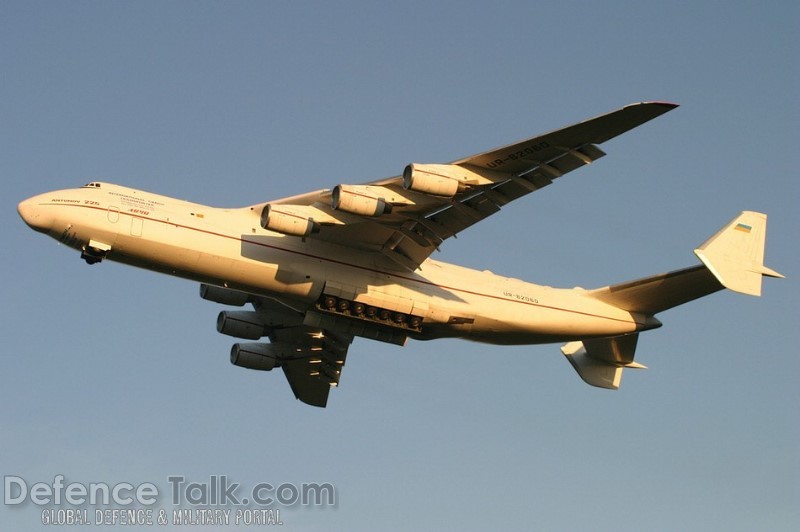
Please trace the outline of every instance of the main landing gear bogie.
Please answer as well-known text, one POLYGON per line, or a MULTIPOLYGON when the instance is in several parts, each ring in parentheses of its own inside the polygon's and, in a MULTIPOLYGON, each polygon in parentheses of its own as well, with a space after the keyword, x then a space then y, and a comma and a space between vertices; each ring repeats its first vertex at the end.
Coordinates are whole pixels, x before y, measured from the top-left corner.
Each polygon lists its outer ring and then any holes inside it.
POLYGON ((317 308, 328 313, 347 316, 386 325, 393 327, 420 331, 423 319, 422 317, 378 307, 329 295, 323 293, 317 304, 317 308))

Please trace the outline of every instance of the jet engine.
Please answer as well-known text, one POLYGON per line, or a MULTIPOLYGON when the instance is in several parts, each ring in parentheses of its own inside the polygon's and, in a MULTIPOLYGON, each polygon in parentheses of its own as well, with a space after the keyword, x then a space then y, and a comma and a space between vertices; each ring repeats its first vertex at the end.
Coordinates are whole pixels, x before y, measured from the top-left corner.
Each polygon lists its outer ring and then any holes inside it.
POLYGON ((263 320, 257 311, 223 311, 219 313, 217 320, 217 331, 226 335, 241 338, 256 340, 264 336, 267 331, 263 320))
POLYGON ((280 365, 278 361, 278 353, 274 352, 274 344, 262 343, 237 343, 232 346, 231 350, 230 359, 232 364, 243 368, 265 371, 270 371, 275 367, 280 365))
POLYGON ((275 207, 267 203, 263 208, 260 220, 261 226, 265 229, 288 235, 299 236, 306 236, 319 231, 319 225, 305 213, 303 211, 302 206, 292 206, 282 205, 275 207))
POLYGON ((250 296, 246 293, 221 287, 204 284, 200 284, 200 295, 203 299, 231 306, 242 306, 246 304, 250 296))
POLYGON ((488 185, 509 179, 508 175, 481 168, 463 166, 455 164, 420 164, 414 163, 407 166, 403 173, 403 185, 405 189, 439 196, 452 197, 457 193, 464 190, 470 186, 483 185, 488 185))
POLYGON ((403 186, 407 189, 439 196, 452 197, 459 191, 459 179, 455 176, 453 171, 449 167, 452 165, 438 165, 410 164, 405 169, 403 173, 403 186))
POLYGON ((365 216, 379 216, 386 213, 390 210, 390 206, 386 203, 384 199, 374 197, 366 192, 366 187, 353 186, 349 185, 338 185, 333 188, 332 193, 331 205, 335 209, 354 214, 365 216))

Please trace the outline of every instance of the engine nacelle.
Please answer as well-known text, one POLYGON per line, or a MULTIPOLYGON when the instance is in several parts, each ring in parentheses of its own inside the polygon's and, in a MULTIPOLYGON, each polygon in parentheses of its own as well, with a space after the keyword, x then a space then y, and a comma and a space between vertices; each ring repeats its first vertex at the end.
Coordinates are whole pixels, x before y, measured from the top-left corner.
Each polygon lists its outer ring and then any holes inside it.
POLYGON ((509 175, 504 174, 476 167, 467 167, 454 164, 419 164, 415 163, 407 166, 403 173, 403 187, 407 189, 439 196, 452 197, 458 192, 474 185, 487 185, 509 179, 509 175))
POLYGON ((319 225, 305 213, 303 211, 302 206, 285 206, 287 205, 273 206, 267 203, 262 210, 260 221, 262 228, 288 235, 299 236, 307 236, 312 233, 319 231, 319 225))
POLYGON ((278 358, 273 351, 273 344, 261 343, 237 343, 232 346, 230 356, 231 364, 244 368, 264 371, 269 371, 279 365, 278 358))
POLYGON ((300 356, 308 356, 316 351, 311 348, 302 348, 293 344, 277 342, 275 343, 259 343, 238 343, 233 345, 231 351, 231 363, 238 366, 253 369, 268 371, 276 367, 281 365, 280 360, 300 356))
POLYGON ((459 180, 449 175, 445 168, 450 165, 433 165, 411 164, 405 168, 403 175, 403 186, 407 189, 439 196, 452 197, 459 191, 459 180))
POLYGON ((246 304, 250 296, 246 293, 234 290, 205 284, 200 284, 200 295, 203 299, 227 305, 236 306, 242 306, 246 304))
POLYGON ((390 209, 384 199, 374 197, 366 192, 366 187, 353 186, 349 185, 338 185, 333 188, 331 204, 334 209, 354 214, 365 216, 379 216, 388 212, 390 209))
POLYGON ((217 331, 226 335, 241 338, 256 340, 261 338, 267 332, 265 325, 258 312, 250 311, 223 311, 219 313, 217 320, 217 331))

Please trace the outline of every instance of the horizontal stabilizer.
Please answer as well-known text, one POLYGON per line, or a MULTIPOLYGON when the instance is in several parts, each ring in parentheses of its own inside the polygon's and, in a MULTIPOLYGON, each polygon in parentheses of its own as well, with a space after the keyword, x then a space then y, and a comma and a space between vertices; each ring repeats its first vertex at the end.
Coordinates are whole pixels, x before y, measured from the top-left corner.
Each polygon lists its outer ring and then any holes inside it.
POLYGON ((762 275, 781 278, 784 276, 763 265, 766 234, 767 215, 750 211, 744 211, 724 227, 715 235, 695 250, 695 254, 722 285, 731 290, 750 295, 761 296, 762 275))
POLYGON ((571 342, 562 346, 561 350, 580 377, 587 383, 593 386, 609 389, 618 389, 621 381, 623 369, 627 367, 631 368, 646 369, 646 366, 633 361, 635 351, 638 338, 638 333, 615 337, 571 342))

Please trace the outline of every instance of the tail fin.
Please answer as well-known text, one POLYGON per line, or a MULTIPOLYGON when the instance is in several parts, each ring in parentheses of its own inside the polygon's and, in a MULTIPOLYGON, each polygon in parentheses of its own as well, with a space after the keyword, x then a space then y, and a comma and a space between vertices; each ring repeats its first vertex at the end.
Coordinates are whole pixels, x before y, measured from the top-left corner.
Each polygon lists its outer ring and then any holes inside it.
POLYGON ((679 270, 601 288, 588 292, 591 296, 628 311, 652 315, 726 288, 751 295, 760 295, 762 276, 784 277, 763 265, 767 216, 760 213, 744 211, 725 226, 716 234, 694 251, 703 264, 679 270))
POLYGON ((731 290, 750 295, 761 296, 762 275, 782 278, 784 276, 763 265, 766 234, 767 215, 750 211, 744 211, 706 242, 694 251, 696 255, 723 286, 731 290))

